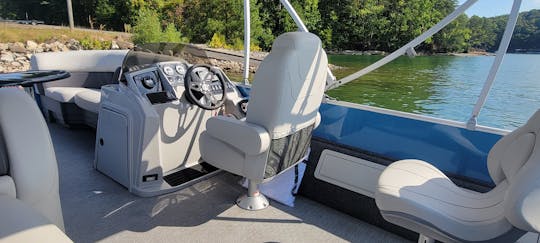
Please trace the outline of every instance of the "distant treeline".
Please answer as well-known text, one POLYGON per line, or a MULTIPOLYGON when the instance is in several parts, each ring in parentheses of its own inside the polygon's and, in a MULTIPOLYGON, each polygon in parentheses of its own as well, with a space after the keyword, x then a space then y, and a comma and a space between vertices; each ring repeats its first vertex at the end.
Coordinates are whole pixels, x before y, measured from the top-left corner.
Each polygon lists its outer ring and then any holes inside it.
MULTIPOLYGON (((290 0, 304 21, 309 30, 319 35, 327 49, 340 50, 372 50, 393 51, 428 29, 455 9, 457 4, 456 0, 290 0)), ((230 45, 241 45, 243 33, 243 0, 73 0, 73 6, 76 25, 102 29, 133 32, 149 30, 147 27, 136 27, 144 23, 148 26, 148 16, 156 16, 163 32, 182 34, 180 39, 203 44, 223 38, 230 45)), ((488 18, 462 15, 442 31, 419 46, 417 50, 427 52, 466 52, 472 50, 480 50, 495 51, 504 30, 507 16, 501 16, 488 18)), ((251 4, 252 37, 254 44, 265 50, 269 49, 274 37, 284 32, 297 30, 296 26, 278 0, 250 0, 251 4)), ((13 19, 24 19, 27 13, 30 19, 39 19, 51 24, 67 24, 66 0, 9 0, 0 2, 0 16, 13 19)), ((540 50, 540 9, 521 13, 509 50, 540 50)), ((153 39, 138 38, 142 41, 153 39)))

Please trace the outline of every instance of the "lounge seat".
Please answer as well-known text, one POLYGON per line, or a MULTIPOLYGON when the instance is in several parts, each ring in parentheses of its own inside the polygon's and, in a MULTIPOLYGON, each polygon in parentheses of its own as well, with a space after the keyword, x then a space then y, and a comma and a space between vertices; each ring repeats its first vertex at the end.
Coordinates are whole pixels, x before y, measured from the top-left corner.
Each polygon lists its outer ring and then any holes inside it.
POLYGON ((526 124, 500 139, 489 152, 487 164, 489 173, 496 185, 491 191, 484 193, 472 191, 459 187, 440 171, 429 163, 419 160, 404 160, 393 163, 384 170, 379 179, 378 190, 375 195, 376 202, 384 218, 390 222, 420 233, 423 239, 447 242, 514 242, 527 232, 539 232, 540 226, 540 109, 529 120, 526 124))
POLYGON ((51 98, 56 101, 64 103, 73 103, 75 95, 80 92, 83 91, 87 90, 86 88, 78 87, 50 87, 45 89, 45 95, 50 98, 51 98))
POLYGON ((101 97, 101 93, 100 89, 84 89, 76 94, 74 98, 74 103, 79 107, 83 109, 97 114, 99 112, 101 97))
POLYGON ((0 225, 0 241, 15 242, 70 242, 69 238, 62 232, 64 228, 59 192, 58 167, 48 128, 35 103, 26 93, 14 88, 1 88, 0 93, 0 225))
POLYGON ((33 70, 65 70, 71 72, 71 77, 61 80, 39 84, 35 86, 36 93, 39 95, 40 105, 46 118, 50 121, 54 121, 67 126, 89 125, 94 127, 97 123, 97 116, 99 108, 99 92, 94 92, 105 85, 118 83, 117 71, 122 65, 124 59, 128 52, 127 50, 94 50, 92 51, 77 51, 54 53, 39 53, 34 55, 31 59, 31 66, 33 70), (77 99, 76 94, 84 92, 77 99))
POLYGON ((250 103, 245 120, 237 120, 229 117, 215 116, 209 119, 206 124, 206 129, 201 135, 199 140, 202 159, 214 166, 232 173, 243 176, 249 180, 248 193, 237 200, 238 207, 249 210, 259 210, 268 207, 268 201, 258 190, 258 184, 265 180, 270 180, 279 174, 295 166, 298 161, 305 156, 308 149, 312 130, 316 128, 320 119, 319 107, 323 98, 326 76, 327 58, 326 54, 322 48, 320 39, 311 33, 301 32, 293 32, 280 35, 275 41, 269 54, 261 64, 255 75, 255 80, 251 89, 250 103))

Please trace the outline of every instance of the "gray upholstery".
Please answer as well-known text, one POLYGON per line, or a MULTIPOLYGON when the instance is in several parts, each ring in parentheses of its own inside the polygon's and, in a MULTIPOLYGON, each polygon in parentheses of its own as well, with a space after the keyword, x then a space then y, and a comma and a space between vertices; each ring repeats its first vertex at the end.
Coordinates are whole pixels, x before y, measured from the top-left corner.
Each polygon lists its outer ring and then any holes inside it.
POLYGON ((529 120, 525 125, 505 136, 493 146, 488 156, 488 166, 490 174, 496 184, 495 188, 485 194, 458 187, 446 176, 440 171, 429 163, 418 160, 404 160, 393 163, 384 170, 379 179, 379 185, 375 197, 377 204, 384 218, 391 222, 444 242, 451 241, 493 241, 508 242, 516 240, 527 231, 536 232, 540 231, 540 140, 540 109, 529 120))
POLYGON ((81 87, 48 87, 50 88, 45 88, 45 95, 50 98, 59 102, 65 103, 67 102, 71 103, 74 102, 75 96, 80 92, 85 91, 88 89, 81 87))
POLYGON ((3 175, 5 176, 0 176, 0 195, 6 195, 16 198, 16 191, 14 182, 10 175, 3 175))
POLYGON ((74 101, 77 106, 83 109, 97 114, 99 111, 101 99, 101 91, 98 89, 86 89, 82 91, 77 93, 74 98, 74 101))
POLYGON ((128 50, 108 50, 106 51, 94 50, 92 51, 80 51, 53 53, 39 53, 34 55, 31 59, 31 67, 35 70, 42 70, 57 69, 69 71, 71 73, 71 77, 61 80, 35 85, 35 89, 40 96, 41 100, 41 105, 45 115, 49 120, 58 122, 65 125, 76 125, 85 124, 94 127, 97 123, 97 113, 99 112, 100 94, 96 89, 100 89, 104 85, 118 83, 118 77, 114 76, 119 67, 121 67, 124 59, 127 54, 128 50))
MULTIPOLYGON (((327 59, 319 38, 311 33, 301 32, 293 32, 281 35, 275 41, 269 55, 264 59, 256 73, 250 96, 249 106, 245 120, 237 120, 233 118, 219 116, 210 118, 206 125, 206 131, 201 134, 200 145, 203 160, 217 167, 245 177, 253 181, 261 181, 268 178, 267 171, 267 163, 272 145, 275 141, 299 132, 305 129, 312 129, 319 119, 318 110, 323 97, 326 77, 327 59)), ((287 161, 287 168, 281 168, 275 169, 275 173, 269 173, 273 176, 291 166, 297 161, 287 161)), ((296 156, 285 156, 290 160, 296 156)), ((304 156, 305 151, 299 151, 304 156)), ((288 151, 280 150, 283 154, 288 151)), ((300 148, 304 146, 293 146, 300 148)))
POLYGON ((9 174, 9 165, 7 151, 5 145, 5 141, 2 134, 1 129, 0 130, 0 176, 1 176, 9 174))
POLYGON ((58 169, 55 154, 47 126, 35 102, 26 93, 14 88, 1 88, 0 93, 0 128, 4 138, 9 162, 9 175, 14 182, 16 198, 35 210, 61 229, 63 229, 63 221, 60 203, 59 190, 58 169))
POLYGON ((56 52, 42 53, 35 54, 31 59, 31 65, 33 69, 44 70, 55 70, 59 69, 71 72, 107 72, 114 73, 117 68, 122 64, 124 58, 129 50, 94 50, 92 51, 75 51, 55 53, 56 52))
POLYGON ((52 242, 56 243, 67 242, 72 242, 57 226, 44 217, 37 211, 26 203, 13 197, 0 194, 0 215, 3 215, 0 219, 0 240, 3 242, 52 242))

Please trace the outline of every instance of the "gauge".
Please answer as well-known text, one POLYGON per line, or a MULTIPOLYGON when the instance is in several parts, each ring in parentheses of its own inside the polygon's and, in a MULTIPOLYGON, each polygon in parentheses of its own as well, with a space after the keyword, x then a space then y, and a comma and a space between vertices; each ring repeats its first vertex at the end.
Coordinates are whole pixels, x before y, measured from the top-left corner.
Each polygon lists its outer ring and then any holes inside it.
POLYGON ((176 65, 175 68, 177 73, 181 75, 184 75, 186 73, 186 69, 185 69, 184 65, 176 65))
POLYGON ((174 69, 170 66, 165 66, 163 69, 164 73, 169 76, 175 75, 174 74, 174 69))

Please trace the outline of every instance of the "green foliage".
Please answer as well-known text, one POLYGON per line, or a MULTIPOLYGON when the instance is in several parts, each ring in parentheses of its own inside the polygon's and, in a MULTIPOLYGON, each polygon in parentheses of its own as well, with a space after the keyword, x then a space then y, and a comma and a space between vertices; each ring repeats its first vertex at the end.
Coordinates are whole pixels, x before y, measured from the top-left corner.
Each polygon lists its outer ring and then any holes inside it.
POLYGON ((161 42, 165 42, 178 43, 187 41, 183 38, 182 37, 179 31, 178 31, 173 23, 169 23, 164 30, 162 36, 160 40, 161 42))
POLYGON ((225 36, 221 34, 217 33, 214 33, 213 37, 212 35, 212 38, 208 44, 209 47, 214 48, 230 48, 230 46, 226 43, 225 36))
MULTIPOLYGON (((75 24, 79 26, 106 26, 104 29, 133 32, 135 42, 140 43, 161 41, 184 42, 188 39, 196 43, 215 43, 220 46, 229 46, 239 50, 243 43, 243 0, 79 0, 73 2, 75 24), (219 40, 214 40, 215 33, 219 33, 219 40)), ((408 42, 435 24, 455 9, 458 0, 289 0, 309 30, 321 38, 326 49, 378 50, 391 51, 408 42)), ((419 51, 435 52, 464 51, 470 49, 496 51, 505 27, 507 16, 501 16, 489 18, 460 16, 456 21, 418 47, 419 51)), ((297 26, 278 0, 250 0, 252 49, 260 47, 264 50, 269 50, 275 37, 285 32, 297 30, 297 26)), ((45 20, 49 24, 67 25, 66 0, 13 0, 0 2, 0 17, 14 19, 24 19, 27 12, 31 19, 45 20)), ((509 49, 540 49, 540 10, 532 10, 521 14, 509 49)))
POLYGON ((103 41, 91 38, 86 37, 80 40, 80 42, 81 46, 86 50, 106 50, 110 49, 112 43, 110 42, 112 41, 103 41))
POLYGON ((184 42, 188 41, 184 38, 182 38, 181 33, 178 31, 173 23, 168 24, 165 29, 162 29, 161 23, 158 15, 155 11, 148 9, 142 9, 139 13, 138 17, 133 28, 133 36, 132 38, 134 43, 139 44, 149 43, 156 42, 173 42, 175 43, 184 42))
POLYGON ((132 38, 135 44, 140 44, 155 42, 159 42, 161 38, 162 32, 161 24, 158 16, 156 12, 148 9, 142 9, 139 13, 133 28, 133 36, 132 38))

